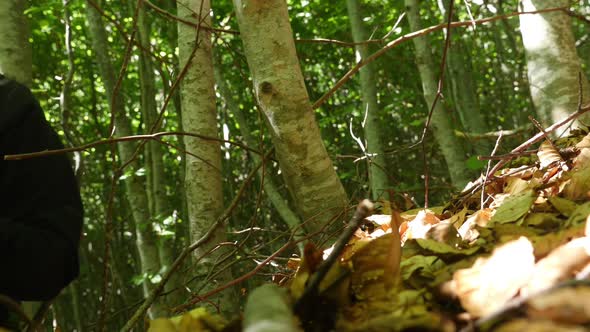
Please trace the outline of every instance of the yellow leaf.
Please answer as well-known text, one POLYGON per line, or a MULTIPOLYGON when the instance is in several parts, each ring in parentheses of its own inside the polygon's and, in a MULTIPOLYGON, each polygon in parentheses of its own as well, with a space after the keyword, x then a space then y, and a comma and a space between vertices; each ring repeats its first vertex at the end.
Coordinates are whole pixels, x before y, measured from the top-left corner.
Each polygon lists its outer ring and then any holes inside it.
POLYGON ((148 332, 177 332, 177 330, 175 324, 170 320, 166 318, 156 318, 158 319, 151 320, 149 324, 149 327, 148 332))

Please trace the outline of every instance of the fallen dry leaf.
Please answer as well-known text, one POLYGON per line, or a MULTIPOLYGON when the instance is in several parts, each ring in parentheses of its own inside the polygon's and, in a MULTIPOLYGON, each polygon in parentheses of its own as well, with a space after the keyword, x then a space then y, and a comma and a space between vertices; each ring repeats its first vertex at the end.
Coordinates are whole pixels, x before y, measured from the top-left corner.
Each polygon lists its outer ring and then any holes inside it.
POLYGON ((530 279, 534 266, 533 246, 526 237, 520 237, 519 239, 509 242, 495 249, 490 257, 478 259, 471 268, 456 271, 453 276, 455 290, 464 308, 474 317, 480 317, 488 314, 500 308, 510 299, 516 295, 520 288, 524 286, 530 279))
POLYGON ((427 232, 431 229, 433 225, 437 224, 441 221, 432 210, 424 209, 419 211, 415 218, 407 224, 407 229, 404 233, 404 237, 402 243, 409 239, 422 239, 426 238, 427 232))
POLYGON ((530 318, 537 319, 549 319, 558 322, 573 324, 586 324, 590 323, 590 287, 586 286, 575 286, 569 287, 565 286, 554 290, 546 294, 541 294, 532 298, 527 301, 527 313, 530 318))
POLYGON ((546 257, 542 259, 536 264, 530 281, 521 291, 523 296, 544 290, 562 281, 573 277, 577 271, 590 262, 590 238, 585 237, 575 239, 555 249, 546 257))
POLYGON ((479 233, 475 228, 476 225, 481 227, 485 227, 491 219, 491 209, 484 209, 478 211, 469 217, 461 226, 458 231, 458 232, 462 239, 468 242, 471 242, 477 239, 479 235, 479 233))
POLYGON ((561 162, 563 160, 559 152, 548 139, 541 144, 537 153, 540 163, 540 168, 545 169, 554 164, 561 162))
POLYGON ((382 236, 370 242, 356 252, 351 259, 353 267, 353 272, 351 278, 351 287, 353 292, 357 299, 368 299, 385 295, 383 291, 389 290, 399 282, 400 278, 400 271, 401 249, 399 234, 393 232, 382 236))
POLYGON ((498 332, 521 332, 525 331, 544 332, 583 332, 587 331, 584 327, 574 326, 575 325, 559 324, 554 322, 550 320, 542 320, 520 319, 516 319, 500 326, 493 331, 498 332))

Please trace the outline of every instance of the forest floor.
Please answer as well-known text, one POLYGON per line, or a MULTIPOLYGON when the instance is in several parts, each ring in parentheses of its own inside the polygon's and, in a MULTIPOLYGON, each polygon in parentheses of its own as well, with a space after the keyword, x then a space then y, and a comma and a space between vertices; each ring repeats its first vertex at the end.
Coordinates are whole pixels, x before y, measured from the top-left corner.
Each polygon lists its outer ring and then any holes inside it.
POLYGON ((199 308, 176 318, 153 320, 149 331, 281 331, 584 331, 590 329, 590 134, 578 130, 568 137, 552 142, 546 140, 534 153, 530 150, 511 156, 512 163, 487 178, 481 177, 444 206, 402 212, 382 207, 382 214, 371 215, 372 203, 362 202, 348 227, 353 229, 325 251, 306 244, 303 259, 290 261, 291 277, 257 288, 249 296, 242 318, 232 324, 199 308))

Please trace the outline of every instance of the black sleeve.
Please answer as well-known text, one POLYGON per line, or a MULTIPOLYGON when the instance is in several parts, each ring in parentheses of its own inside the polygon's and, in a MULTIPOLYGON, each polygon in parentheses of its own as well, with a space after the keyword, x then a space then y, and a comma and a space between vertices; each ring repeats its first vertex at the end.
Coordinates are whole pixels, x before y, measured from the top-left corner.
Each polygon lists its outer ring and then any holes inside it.
POLYGON ((4 155, 33 152, 63 148, 57 135, 46 121, 42 110, 28 88, 11 81, 0 85, 0 263, 2 267, 0 274, 0 293, 22 300, 45 300, 56 296, 62 288, 79 275, 78 250, 83 217, 83 210, 76 181, 66 154, 15 161, 4 161, 4 155))

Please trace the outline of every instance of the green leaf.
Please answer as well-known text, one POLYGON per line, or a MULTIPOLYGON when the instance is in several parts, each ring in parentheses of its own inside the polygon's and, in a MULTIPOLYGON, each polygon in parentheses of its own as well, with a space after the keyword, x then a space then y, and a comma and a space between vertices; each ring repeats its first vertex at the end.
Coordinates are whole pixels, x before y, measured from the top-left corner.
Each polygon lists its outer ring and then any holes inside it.
POLYGON ((265 284, 252 291, 248 297, 244 312, 243 328, 245 331, 268 332, 274 331, 291 332, 297 332, 301 331, 298 326, 298 323, 291 309, 288 296, 285 289, 273 284, 265 284))
POLYGON ((574 211, 578 206, 575 202, 572 201, 567 199, 555 196, 553 196, 548 198, 549 201, 552 206, 563 215, 567 217, 569 217, 574 211))
POLYGON ((468 169, 475 170, 481 170, 485 168, 486 167, 486 163, 485 162, 478 159, 477 156, 472 156, 466 161, 466 165, 468 169))
POLYGON ((422 248, 428 251, 439 254, 451 254, 466 255, 470 255, 481 249, 477 246, 472 247, 465 249, 455 248, 445 243, 427 239, 416 239, 417 244, 422 248))
POLYGON ((579 205, 572 213, 567 222, 567 226, 572 226, 584 223, 590 214, 590 202, 586 202, 586 203, 579 205))
POLYGON ((424 122, 424 120, 422 119, 418 119, 413 121, 412 121, 408 124, 411 126, 416 127, 423 126, 424 122))
POLYGON ((527 190, 513 195, 505 199, 503 203, 498 207, 494 215, 491 220, 492 223, 508 223, 517 221, 527 214, 530 208, 534 202, 536 198, 536 193, 532 190, 527 190))
POLYGON ((146 279, 147 278, 147 274, 143 273, 145 274, 136 275, 132 277, 132 280, 131 280, 134 285, 137 286, 141 285, 146 279))
POLYGON ((416 255, 404 260, 400 263, 401 275, 404 280, 409 280, 414 273, 418 272, 422 276, 434 279, 435 273, 441 269, 445 266, 444 262, 437 256, 430 256, 416 255))

